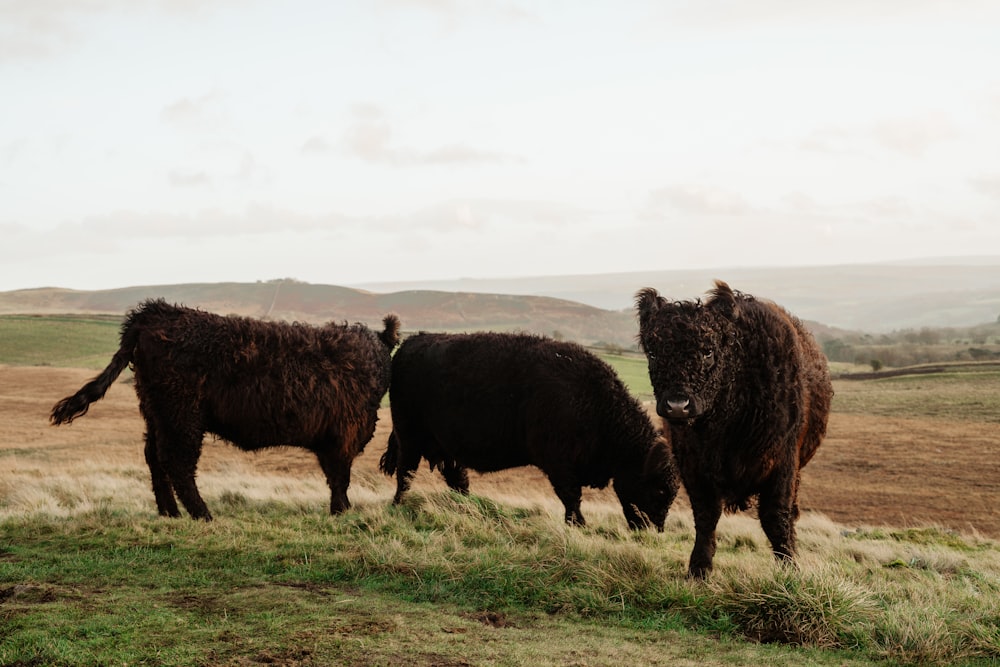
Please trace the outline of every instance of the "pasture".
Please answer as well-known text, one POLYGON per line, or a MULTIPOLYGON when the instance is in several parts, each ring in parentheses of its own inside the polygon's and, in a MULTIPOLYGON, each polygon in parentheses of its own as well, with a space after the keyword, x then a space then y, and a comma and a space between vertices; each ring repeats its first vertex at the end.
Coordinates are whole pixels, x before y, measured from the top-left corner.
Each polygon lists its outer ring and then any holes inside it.
MULTIPOLYGON (((855 381, 838 379, 828 438, 802 476, 799 569, 777 567, 757 522, 747 514, 723 517, 715 571, 705 584, 683 578, 694 529, 683 493, 661 533, 629 532, 611 490, 584 490, 585 530, 564 526, 561 506, 545 479, 533 469, 470 476, 471 498, 455 496, 423 467, 404 505, 390 507, 394 484, 376 470, 390 427, 388 410, 382 409, 376 436, 356 462, 349 494, 355 507, 338 518, 327 515, 328 491, 312 454, 286 448, 247 455, 220 441, 206 444, 198 481, 216 515, 214 523, 158 518, 142 453, 142 425, 132 388, 125 377, 76 424, 56 429, 46 423, 50 407, 94 375, 94 365, 72 363, 82 356, 55 345, 66 357, 22 361, 6 356, 0 370, 0 665, 194 664, 531 665, 709 664, 838 665, 895 664, 996 664, 1000 656, 1000 374, 995 366, 975 366, 953 374, 855 381)), ((628 384, 642 397, 641 373, 628 384)), ((118 329, 109 326, 112 349, 118 329)))

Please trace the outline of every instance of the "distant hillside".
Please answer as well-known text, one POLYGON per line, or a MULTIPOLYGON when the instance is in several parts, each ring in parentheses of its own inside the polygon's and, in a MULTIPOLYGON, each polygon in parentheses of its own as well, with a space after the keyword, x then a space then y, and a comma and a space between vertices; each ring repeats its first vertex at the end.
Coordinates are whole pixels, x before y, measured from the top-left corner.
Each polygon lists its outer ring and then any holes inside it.
POLYGON ((411 289, 539 295, 566 299, 613 311, 631 308, 634 293, 643 286, 655 287, 665 297, 684 300, 702 296, 718 278, 727 281, 735 289, 776 301, 801 318, 842 329, 878 333, 926 327, 966 327, 996 321, 1000 312, 1000 256, 957 259, 928 259, 909 262, 811 267, 770 268, 724 268, 677 271, 672 270, 569 276, 547 276, 506 279, 371 283, 357 286, 378 292, 411 289))
POLYGON ((380 294, 357 289, 284 280, 253 283, 227 283, 142 286, 110 290, 80 291, 57 288, 45 288, 0 292, 0 313, 39 314, 104 313, 121 315, 144 299, 161 297, 169 301, 223 314, 233 314, 301 322, 358 321, 380 327, 383 316, 391 312, 399 316, 405 331, 472 331, 476 330, 521 331, 550 335, 558 334, 567 339, 589 344, 600 342, 629 347, 633 345, 637 327, 633 313, 626 311, 611 311, 552 297, 414 290, 380 294))
POLYGON ((639 288, 652 285, 668 298, 689 299, 703 296, 717 278, 728 281, 733 288, 774 300, 801 318, 821 337, 839 337, 845 332, 885 333, 909 329, 973 326, 996 322, 1000 313, 1000 257, 967 260, 965 264, 938 260, 892 264, 760 269, 711 269, 487 280, 428 281, 345 287, 284 280, 250 283, 226 283, 143 286, 94 291, 48 288, 0 292, 0 313, 102 313, 120 315, 146 298, 157 297, 214 312, 303 322, 360 321, 379 327, 386 312, 398 314, 406 331, 516 330, 563 337, 586 344, 607 343, 627 348, 634 346, 637 327, 632 308, 632 297, 639 288))

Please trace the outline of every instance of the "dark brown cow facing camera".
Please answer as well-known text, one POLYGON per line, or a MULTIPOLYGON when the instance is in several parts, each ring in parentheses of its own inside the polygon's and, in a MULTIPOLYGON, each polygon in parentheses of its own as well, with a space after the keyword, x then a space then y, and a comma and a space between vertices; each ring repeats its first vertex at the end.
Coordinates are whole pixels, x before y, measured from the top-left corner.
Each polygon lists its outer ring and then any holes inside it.
POLYGON ((458 334, 423 334, 406 339, 394 357, 389 395, 393 424, 387 449, 379 464, 384 473, 398 476, 394 503, 399 503, 423 457, 432 469, 439 469, 452 490, 469 493, 468 469, 486 473, 533 464, 546 474, 565 509, 566 522, 577 525, 586 524, 580 509, 582 487, 605 488, 611 480, 631 529, 652 525, 661 530, 679 485, 668 448, 638 401, 631 395, 610 366, 578 345, 530 335, 494 333, 458 334))
POLYGON ((315 452, 331 490, 330 512, 336 514, 351 506, 347 496, 352 462, 374 434, 379 405, 390 384, 390 353, 399 341, 399 321, 395 315, 386 315, 381 335, 360 324, 315 326, 223 316, 149 299, 130 312, 121 326, 120 347, 105 370, 77 392, 56 404, 49 418, 54 425, 72 422, 103 396, 127 365, 133 364, 140 411, 146 423, 145 454, 160 515, 179 517, 177 498, 193 518, 212 519, 194 481, 205 433, 212 433, 244 450, 293 445, 315 452))
POLYGON ((722 511, 746 510, 756 497, 760 522, 778 560, 791 561, 795 553, 795 523, 799 514, 797 499, 801 468, 812 458, 825 434, 833 392, 825 357, 802 323, 779 306, 730 289, 726 283, 718 280, 707 301, 668 301, 650 287, 636 293, 641 345, 647 356, 650 377, 657 403, 657 413, 664 419, 680 474, 693 508, 696 538, 689 564, 689 575, 704 578, 711 570, 716 547, 716 527, 722 511))

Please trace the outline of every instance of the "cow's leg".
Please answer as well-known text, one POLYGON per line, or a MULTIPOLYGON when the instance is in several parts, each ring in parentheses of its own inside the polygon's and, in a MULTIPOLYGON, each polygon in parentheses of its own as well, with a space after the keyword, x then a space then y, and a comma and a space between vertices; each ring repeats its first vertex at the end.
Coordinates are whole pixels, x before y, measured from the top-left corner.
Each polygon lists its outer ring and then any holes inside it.
POLYGON ((158 511, 161 516, 179 517, 180 515, 172 485, 163 464, 159 446, 157 434, 158 427, 155 416, 148 408, 147 404, 140 397, 139 408, 146 424, 144 456, 151 475, 152 488, 158 511))
POLYGON ((317 456, 331 492, 330 511, 331 515, 336 515, 352 507, 346 493, 350 483, 352 459, 340 448, 339 443, 331 443, 329 447, 317 451, 317 456))
POLYGON ((397 488, 392 504, 400 504, 403 496, 410 488, 414 474, 419 465, 422 455, 423 448, 417 439, 417 446, 413 446, 414 437, 403 437, 397 429, 396 436, 398 447, 398 455, 396 472, 397 482, 397 488))
POLYGON ((703 579, 711 572, 717 544, 716 539, 716 533, 717 525, 722 513, 723 505, 721 498, 710 492, 694 492, 689 494, 693 512, 696 533, 694 546, 691 553, 688 571, 688 577, 703 579))
POLYGON ((157 433, 157 448, 159 457, 179 500, 192 518, 211 521, 212 517, 198 490, 195 480, 197 465, 200 456, 204 433, 192 427, 187 428, 161 427, 157 433))
POLYGON ((566 523, 575 526, 585 526, 586 522, 580 508, 582 495, 581 485, 570 475, 550 475, 550 480, 557 495, 564 505, 566 523))
POLYGON ((152 423, 147 422, 147 431, 145 435, 145 457, 151 476, 153 490, 158 512, 161 516, 180 517, 180 512, 174 494, 173 488, 161 461, 157 446, 156 429, 152 423))
POLYGON ((449 461, 442 464, 442 474, 451 489, 464 495, 469 495, 469 482, 467 470, 454 461, 449 461))
POLYGON ((776 559, 782 562, 791 562, 795 556, 796 546, 795 521, 798 513, 797 502, 797 474, 787 474, 774 479, 762 489, 759 498, 758 512, 761 525, 772 546, 772 550, 776 559))
MULTIPOLYGON (((183 392, 156 391, 155 398, 149 398, 147 387, 140 395, 140 404, 154 442, 155 456, 149 448, 149 434, 147 434, 147 462, 154 461, 150 465, 154 481, 154 493, 156 493, 158 470, 164 473, 177 498, 192 518, 211 521, 212 517, 197 488, 195 481, 196 470, 202 447, 204 432, 196 398, 183 392)), ((163 499, 167 510, 176 509, 176 504, 168 492, 163 499)), ((158 494, 157 499, 159 508, 161 499, 158 494)))

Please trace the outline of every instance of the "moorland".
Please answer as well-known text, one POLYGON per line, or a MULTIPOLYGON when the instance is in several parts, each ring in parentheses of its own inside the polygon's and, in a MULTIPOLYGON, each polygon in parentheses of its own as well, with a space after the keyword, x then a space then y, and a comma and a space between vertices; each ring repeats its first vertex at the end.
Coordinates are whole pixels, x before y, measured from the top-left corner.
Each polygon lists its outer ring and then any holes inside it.
MULTIPOLYGON (((120 314, 0 316, 0 663, 16 665, 179 664, 397 665, 996 664, 1000 651, 1000 366, 993 358, 941 364, 932 373, 897 365, 875 374, 869 362, 834 362, 836 395, 827 439, 802 476, 799 567, 777 567, 752 513, 723 517, 716 570, 707 583, 689 581, 684 574, 694 532, 689 506, 681 493, 662 533, 629 532, 610 490, 585 491, 586 529, 567 527, 548 482, 533 468, 471 477, 471 497, 456 496, 423 467, 405 504, 390 506, 394 485, 375 468, 392 423, 384 407, 375 437, 354 464, 350 511, 336 518, 326 514, 327 491, 314 457, 300 450, 278 449, 251 455, 210 439, 199 469, 199 484, 217 520, 210 524, 157 517, 142 455, 143 424, 126 375, 87 416, 67 428, 47 425, 48 409, 103 367, 115 347, 120 314)), ((643 358, 623 348, 602 352, 641 401, 651 399, 643 358)), ((991 349, 997 339, 966 340, 964 330, 952 339, 912 343, 991 349)), ((873 336, 866 342, 893 347, 873 336)))

